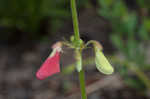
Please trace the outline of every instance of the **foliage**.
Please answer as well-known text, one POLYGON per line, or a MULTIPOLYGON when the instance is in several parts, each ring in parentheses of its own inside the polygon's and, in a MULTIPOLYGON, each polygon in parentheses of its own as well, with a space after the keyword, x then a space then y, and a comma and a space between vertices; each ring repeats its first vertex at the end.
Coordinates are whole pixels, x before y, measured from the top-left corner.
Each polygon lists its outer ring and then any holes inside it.
MULTIPOLYGON (((63 25, 63 21, 66 19, 70 18, 69 7, 70 9, 69 2, 71 0, 0 0, 0 26, 9 27, 15 27, 22 31, 23 32, 30 33, 32 37, 33 36, 38 36, 39 29, 41 24, 41 21, 48 18, 48 20, 47 20, 50 25, 51 32, 55 32, 59 27, 63 25)), ((83 0, 78 2, 79 4, 77 5, 82 6, 83 6, 83 3, 87 2, 87 0, 83 0)))
MULTIPOLYGON (((145 71, 145 70, 150 69, 149 65, 147 62, 147 58, 146 56, 148 47, 147 46, 150 39, 149 33, 150 25, 150 19, 148 15, 142 14, 143 15, 139 16, 140 14, 138 13, 143 13, 143 7, 145 12, 149 10, 149 6, 147 6, 146 1, 147 0, 138 0, 134 2, 137 3, 140 10, 140 11, 136 9, 131 10, 123 0, 98 0, 99 6, 100 4, 100 8, 98 11, 99 15, 103 16, 105 18, 111 23, 112 29, 112 33, 111 38, 112 42, 120 52, 122 52, 125 57, 125 59, 127 62, 126 64, 122 63, 121 65, 127 67, 122 68, 121 66, 119 70, 121 72, 120 73, 124 78, 125 82, 129 85, 136 88, 143 89, 145 88, 141 86, 144 86, 148 88, 146 89, 149 89, 147 85, 147 79, 146 82, 145 82, 142 77, 141 74, 141 71, 145 71), (136 77, 131 77, 129 70, 135 71, 136 77), (137 65, 128 65, 128 63, 132 63, 137 65)), ((143 75, 144 73, 142 72, 142 73, 143 75)))

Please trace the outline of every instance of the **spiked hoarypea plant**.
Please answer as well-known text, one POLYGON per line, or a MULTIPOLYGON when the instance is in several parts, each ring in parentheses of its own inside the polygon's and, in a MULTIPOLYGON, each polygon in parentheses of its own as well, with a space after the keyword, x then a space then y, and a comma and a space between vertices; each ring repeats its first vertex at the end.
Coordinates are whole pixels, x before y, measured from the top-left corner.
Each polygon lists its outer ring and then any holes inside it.
POLYGON ((105 56, 104 55, 102 51, 102 45, 97 41, 92 40, 87 42, 86 45, 80 38, 78 23, 77 13, 76 6, 76 0, 70 0, 71 9, 72 13, 72 17, 74 30, 74 36, 71 36, 71 37, 70 41, 59 41, 55 43, 52 47, 52 52, 48 58, 45 61, 42 65, 40 69, 37 71, 36 76, 38 79, 42 80, 50 76, 59 72, 60 72, 59 59, 60 61, 60 54, 62 50, 62 46, 66 46, 70 48, 73 48, 74 50, 76 62, 76 69, 79 74, 80 86, 81 91, 82 99, 87 99, 87 97, 85 87, 85 83, 84 72, 82 64, 82 51, 87 48, 88 45, 91 44, 92 44, 94 49, 95 55, 95 60, 96 68, 101 72, 104 74, 109 75, 107 74, 112 74, 114 70, 113 69, 113 68, 109 63, 105 56))

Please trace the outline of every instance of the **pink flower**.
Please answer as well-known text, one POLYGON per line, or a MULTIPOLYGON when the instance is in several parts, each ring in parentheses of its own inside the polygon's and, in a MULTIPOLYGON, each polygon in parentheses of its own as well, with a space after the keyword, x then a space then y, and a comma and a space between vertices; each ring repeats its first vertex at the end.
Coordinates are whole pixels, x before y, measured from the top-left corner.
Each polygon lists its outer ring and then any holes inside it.
POLYGON ((62 46, 61 42, 58 42, 52 46, 53 50, 49 57, 47 58, 38 71, 37 70, 36 77, 41 80, 42 80, 50 76, 60 72, 60 67, 59 62, 60 58, 61 46, 62 46))

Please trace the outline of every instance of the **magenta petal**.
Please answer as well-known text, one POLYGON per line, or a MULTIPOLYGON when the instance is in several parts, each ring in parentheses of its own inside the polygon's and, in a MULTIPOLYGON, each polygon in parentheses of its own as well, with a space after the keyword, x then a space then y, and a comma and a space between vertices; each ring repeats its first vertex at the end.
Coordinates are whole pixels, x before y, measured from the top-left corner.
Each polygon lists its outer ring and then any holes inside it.
POLYGON ((44 63, 43 63, 41 67, 36 74, 36 77, 41 80, 42 80, 50 76, 59 72, 60 72, 59 59, 60 59, 59 56, 60 53, 57 51, 56 51, 55 55, 51 57, 48 57, 44 63))

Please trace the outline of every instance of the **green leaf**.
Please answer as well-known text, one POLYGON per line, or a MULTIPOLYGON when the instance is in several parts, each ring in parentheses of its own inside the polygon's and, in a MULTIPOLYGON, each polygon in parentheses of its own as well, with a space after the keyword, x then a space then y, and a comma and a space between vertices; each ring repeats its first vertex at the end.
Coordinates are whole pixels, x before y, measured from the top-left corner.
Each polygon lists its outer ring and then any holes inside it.
POLYGON ((111 35, 111 38, 112 42, 119 50, 124 51, 125 51, 124 44, 122 39, 120 35, 116 34, 112 34, 114 35, 111 35))
POLYGON ((134 33, 136 32, 134 32, 136 28, 137 22, 137 17, 135 13, 131 13, 133 14, 129 14, 125 16, 124 17, 122 21, 123 21, 124 27, 129 37, 134 37, 134 33))
POLYGON ((101 72, 108 75, 108 74, 112 74, 114 70, 113 68, 106 58, 103 53, 99 48, 95 46, 95 58, 96 68, 101 72))

